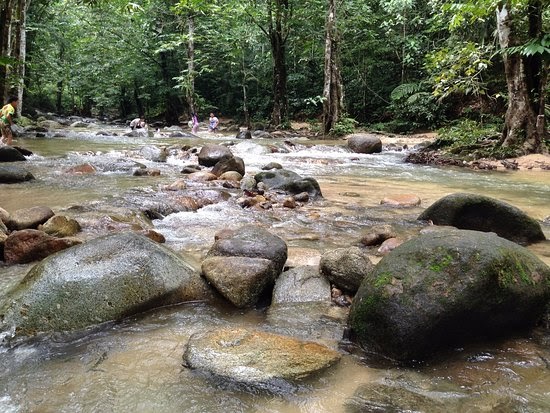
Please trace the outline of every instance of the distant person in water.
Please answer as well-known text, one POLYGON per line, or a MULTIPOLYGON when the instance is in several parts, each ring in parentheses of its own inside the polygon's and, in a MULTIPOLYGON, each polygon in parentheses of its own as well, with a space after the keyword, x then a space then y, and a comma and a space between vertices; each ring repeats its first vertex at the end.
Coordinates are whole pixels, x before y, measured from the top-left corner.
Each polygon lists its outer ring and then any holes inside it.
POLYGON ((145 117, 134 118, 130 123, 130 127, 132 130, 137 129, 144 128, 146 125, 144 118, 145 117))
POLYGON ((210 113, 209 124, 209 131, 212 132, 217 131, 219 122, 219 119, 213 114, 215 113, 210 113))
POLYGON ((199 121, 196 113, 193 113, 192 116, 192 133, 197 133, 199 126, 199 121))
POLYGON ((10 97, 6 105, 4 105, 0 111, 0 118, 1 142, 7 145, 11 145, 13 137, 11 128, 13 124, 13 117, 15 113, 15 108, 17 107, 18 97, 10 97))

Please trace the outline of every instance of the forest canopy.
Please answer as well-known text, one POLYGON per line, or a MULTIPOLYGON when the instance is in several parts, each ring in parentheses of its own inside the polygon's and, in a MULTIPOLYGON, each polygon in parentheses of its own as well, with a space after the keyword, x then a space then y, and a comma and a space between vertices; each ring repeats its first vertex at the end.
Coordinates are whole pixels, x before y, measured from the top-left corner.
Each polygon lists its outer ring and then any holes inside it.
POLYGON ((126 119, 139 114, 171 124, 186 121, 194 111, 203 119, 212 111, 245 124, 258 122, 286 128, 291 120, 324 122, 326 132, 346 131, 358 123, 374 129, 396 132, 436 128, 460 118, 499 124, 504 129, 502 144, 523 145, 525 152, 540 151, 547 137, 546 121, 550 54, 550 6, 543 0, 476 1, 416 0, 178 0, 3 0, 0 18, 2 25, 2 56, 0 60, 0 86, 4 99, 17 89, 28 113, 36 109, 58 113, 126 119), (522 113, 514 114, 525 104, 529 107, 522 113))

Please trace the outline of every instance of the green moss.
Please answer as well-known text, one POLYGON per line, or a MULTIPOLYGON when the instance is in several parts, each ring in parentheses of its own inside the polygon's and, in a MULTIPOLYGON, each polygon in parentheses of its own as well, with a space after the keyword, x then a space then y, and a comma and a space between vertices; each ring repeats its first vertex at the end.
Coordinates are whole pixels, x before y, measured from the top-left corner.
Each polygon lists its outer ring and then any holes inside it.
POLYGON ((393 278, 392 274, 389 272, 382 272, 376 279, 373 284, 375 288, 380 288, 386 285, 391 283, 393 278))
POLYGON ((444 256, 436 258, 436 261, 432 262, 429 267, 432 271, 436 272, 440 272, 447 268, 453 263, 454 259, 453 255, 448 254, 444 256))
POLYGON ((518 259, 516 255, 510 252, 503 255, 503 259, 495 265, 495 269, 498 276, 499 285, 506 288, 514 284, 521 283, 525 285, 536 285, 531 275, 531 270, 527 264, 518 259))

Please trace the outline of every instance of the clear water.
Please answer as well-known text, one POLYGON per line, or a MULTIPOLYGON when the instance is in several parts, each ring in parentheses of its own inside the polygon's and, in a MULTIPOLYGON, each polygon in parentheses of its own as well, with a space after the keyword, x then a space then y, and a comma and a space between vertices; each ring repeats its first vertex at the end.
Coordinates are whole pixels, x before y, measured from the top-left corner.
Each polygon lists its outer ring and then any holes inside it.
MULTIPOLYGON (((118 323, 107 323, 78 337, 61 335, 46 337, 11 348, 0 347, 0 412, 346 412, 345 402, 360 385, 376 382, 417 390, 441 402, 449 412, 509 411, 550 412, 550 340, 540 331, 533 335, 453 351, 444 360, 408 369, 380 363, 341 342, 347 311, 337 307, 305 305, 266 309, 237 310, 193 303, 156 310, 118 323), (335 368, 282 392, 267 392, 226 383, 185 369, 182 365, 183 346, 192 333, 222 326, 248 326, 320 342, 343 352, 343 359, 335 368)), ((228 201, 213 204, 192 212, 179 212, 153 222, 155 229, 166 236, 168 246, 199 263, 210 247, 217 231, 250 223, 261 224, 287 241, 290 265, 315 264, 323 252, 336 247, 354 245, 373 225, 390 224, 403 239, 423 228, 415 218, 427 206, 447 194, 460 191, 483 194, 506 200, 540 221, 550 215, 550 171, 478 172, 456 168, 441 168, 404 164, 402 151, 372 155, 351 154, 343 148, 343 142, 310 142, 300 139, 238 141, 229 136, 201 134, 199 138, 129 138, 120 136, 121 129, 102 125, 112 135, 98 136, 92 131, 65 131, 66 136, 18 140, 17 144, 35 152, 26 165, 37 181, 0 187, 0 206, 9 211, 37 205, 48 205, 57 212, 73 215, 83 223, 83 237, 91 237, 123 225, 136 199, 162 199, 172 195, 162 188, 180 178, 182 166, 197 162, 195 154, 186 157, 175 151, 164 165, 147 161, 138 154, 144 144, 178 147, 185 145, 199 147, 205 142, 224 143, 233 141, 232 151, 244 159, 248 174, 258 172, 267 162, 277 162, 303 176, 312 176, 319 181, 324 198, 291 210, 276 206, 272 210, 243 209, 234 202, 235 192, 228 201), (420 207, 401 209, 379 205, 385 195, 416 194, 423 200, 420 207), (160 169, 161 177, 132 177, 137 163, 160 169), (68 168, 85 163, 93 164, 97 172, 91 175, 67 174, 68 168)), ((0 293, 17 283, 32 265, 0 267, 0 293)), ((550 264, 550 242, 529 247, 550 264)), ((543 229, 550 239, 550 228, 546 224, 543 229)))

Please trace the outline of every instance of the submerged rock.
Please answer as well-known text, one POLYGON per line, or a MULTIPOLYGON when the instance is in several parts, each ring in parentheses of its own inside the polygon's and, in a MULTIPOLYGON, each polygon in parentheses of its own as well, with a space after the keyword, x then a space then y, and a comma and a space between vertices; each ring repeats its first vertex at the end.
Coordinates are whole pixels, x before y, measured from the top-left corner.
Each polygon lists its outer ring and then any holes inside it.
POLYGON ((22 167, 14 165, 2 165, 0 168, 0 184, 8 184, 24 182, 36 179, 35 178, 30 171, 22 167))
POLYGON ((168 249, 143 236, 128 232, 101 237, 50 256, 32 268, 20 284, 8 296, 4 306, 0 310, 0 317, 3 321, 0 330, 13 331, 20 336, 27 336, 42 332, 55 332, 76 330, 108 321, 115 320, 156 307, 187 301, 208 298, 208 288, 196 270, 168 249))
POLYGON ((417 219, 429 221, 436 225, 448 225, 463 229, 467 229, 486 232, 493 232, 502 237, 523 245, 545 240, 545 236, 538 222, 519 209, 502 201, 481 195, 465 193, 456 193, 447 196, 437 201, 424 211, 417 219))
POLYGON ((526 248, 490 233, 444 228, 440 228, 407 241, 391 252, 380 261, 373 272, 364 279, 351 307, 349 322, 355 337, 361 345, 398 360, 407 361, 429 358, 438 350, 448 348, 489 337, 510 335, 517 331, 531 327, 539 320, 550 297, 550 268, 526 248))
POLYGON ((262 387, 282 387, 288 382, 300 380, 335 364, 341 357, 338 352, 316 343, 304 341, 285 336, 242 328, 226 328, 193 334, 186 346, 183 358, 186 366, 211 373, 217 376, 240 383, 262 387))

